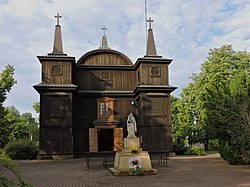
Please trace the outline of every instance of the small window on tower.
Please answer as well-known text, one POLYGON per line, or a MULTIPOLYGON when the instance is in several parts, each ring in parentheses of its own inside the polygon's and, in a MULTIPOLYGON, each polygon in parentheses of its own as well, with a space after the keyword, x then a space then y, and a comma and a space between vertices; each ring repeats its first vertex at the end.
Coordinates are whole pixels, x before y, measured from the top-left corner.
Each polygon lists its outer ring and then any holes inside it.
POLYGON ((160 77, 161 75, 161 68, 158 66, 154 67, 151 67, 150 70, 150 75, 156 77, 160 77))
POLYGON ((51 71, 52 75, 62 75, 62 66, 60 65, 55 65, 53 66, 51 71))

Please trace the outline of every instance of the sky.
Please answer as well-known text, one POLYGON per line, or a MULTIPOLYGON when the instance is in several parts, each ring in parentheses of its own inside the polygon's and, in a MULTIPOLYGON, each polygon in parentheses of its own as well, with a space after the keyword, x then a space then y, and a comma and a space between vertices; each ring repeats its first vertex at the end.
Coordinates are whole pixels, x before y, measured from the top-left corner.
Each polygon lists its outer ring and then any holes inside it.
MULTIPOLYGON (((41 65, 36 56, 46 55, 52 51, 56 19, 53 17, 59 12, 62 17, 60 24, 62 28, 62 33, 64 53, 78 59, 87 52, 98 48, 103 34, 101 28, 105 25, 108 29, 106 32, 109 47, 123 53, 127 56, 135 63, 137 59, 145 55, 146 36, 145 11, 145 0, 124 0, 120 1, 116 0, 0 0, 0 72, 9 64, 15 68, 15 72, 14 76, 17 81, 8 95, 4 105, 9 106, 13 105, 19 110, 20 114, 27 112, 35 114, 32 106, 34 102, 39 101, 39 95, 32 86, 41 82, 41 65)), ((190 83, 192 74, 200 72, 201 64, 206 60, 209 50, 214 48, 218 48, 226 44, 230 44, 235 51, 250 51, 250 0, 146 0, 147 4, 147 18, 151 17, 154 21, 152 25, 158 55, 173 59, 169 69, 170 73, 170 85, 177 86, 177 90, 173 92, 173 96, 179 96, 183 89, 190 83)))

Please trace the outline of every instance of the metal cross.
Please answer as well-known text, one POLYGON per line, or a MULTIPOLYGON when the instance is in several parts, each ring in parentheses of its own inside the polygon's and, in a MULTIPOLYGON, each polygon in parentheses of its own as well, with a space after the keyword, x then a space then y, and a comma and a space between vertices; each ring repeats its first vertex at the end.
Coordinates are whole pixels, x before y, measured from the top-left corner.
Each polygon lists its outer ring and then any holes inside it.
POLYGON ((56 16, 53 17, 57 18, 57 25, 59 25, 59 19, 63 17, 59 15, 59 14, 58 12, 56 16))
POLYGON ((103 30, 104 34, 105 37, 105 30, 106 30, 108 29, 104 26, 100 29, 103 30))
POLYGON ((147 22, 149 22, 149 29, 151 29, 151 23, 155 21, 151 19, 151 16, 148 21, 147 19, 147 22))

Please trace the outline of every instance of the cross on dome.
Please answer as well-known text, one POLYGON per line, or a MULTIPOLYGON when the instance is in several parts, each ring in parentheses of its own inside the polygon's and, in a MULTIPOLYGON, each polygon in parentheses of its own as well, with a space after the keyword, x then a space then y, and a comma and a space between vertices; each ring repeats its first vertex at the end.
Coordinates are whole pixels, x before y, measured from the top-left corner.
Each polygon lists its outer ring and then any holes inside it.
POLYGON ((100 29, 103 30, 104 34, 105 37, 105 30, 106 30, 108 29, 104 26, 100 29))
POLYGON ((149 29, 151 29, 151 23, 155 21, 151 19, 151 17, 146 21, 149 22, 149 29))
POLYGON ((59 19, 63 17, 59 15, 59 14, 58 12, 56 16, 53 17, 57 18, 57 25, 59 25, 59 19))

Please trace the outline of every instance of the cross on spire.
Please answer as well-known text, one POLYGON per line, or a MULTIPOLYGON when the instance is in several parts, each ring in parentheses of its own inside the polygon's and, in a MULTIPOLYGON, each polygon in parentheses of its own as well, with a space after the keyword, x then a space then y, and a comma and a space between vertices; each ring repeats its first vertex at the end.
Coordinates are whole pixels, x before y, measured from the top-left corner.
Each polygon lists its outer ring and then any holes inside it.
POLYGON ((56 16, 53 17, 57 18, 57 25, 59 25, 59 19, 63 17, 59 15, 59 14, 58 12, 56 16))
POLYGON ((104 26, 100 29, 103 30, 104 34, 105 37, 105 30, 106 30, 108 29, 104 26))
POLYGON ((151 29, 151 23, 155 21, 151 19, 151 17, 146 21, 149 22, 149 29, 151 29))

